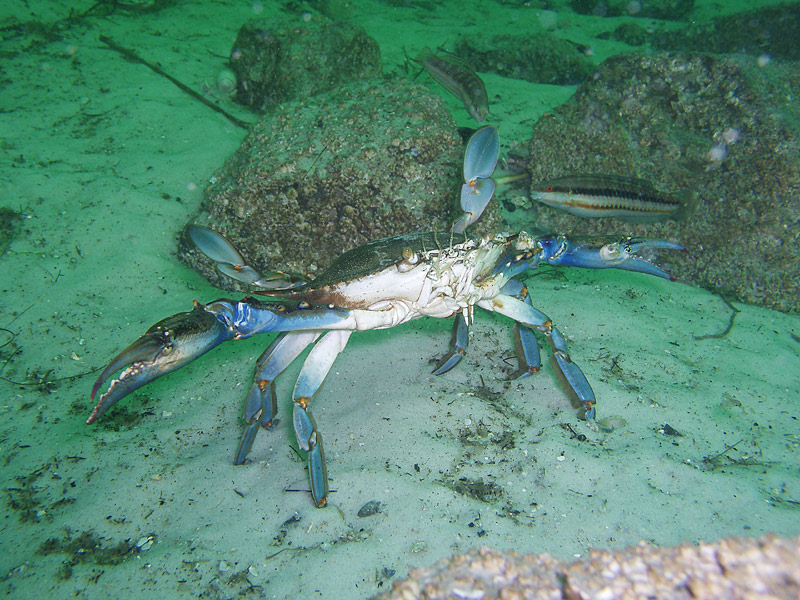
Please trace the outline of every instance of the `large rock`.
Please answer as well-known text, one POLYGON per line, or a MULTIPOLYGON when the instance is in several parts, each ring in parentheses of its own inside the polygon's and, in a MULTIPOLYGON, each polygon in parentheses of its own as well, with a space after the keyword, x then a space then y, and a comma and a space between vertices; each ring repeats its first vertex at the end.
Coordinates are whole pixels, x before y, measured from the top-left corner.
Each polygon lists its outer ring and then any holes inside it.
POLYGON ((443 560, 429 568, 413 569, 407 579, 394 582, 391 591, 376 596, 373 600, 448 600, 454 598, 541 600, 587 600, 601 598, 605 600, 629 600, 645 598, 664 600, 722 599, 729 600, 756 598, 796 600, 800 594, 800 538, 785 539, 770 535, 758 539, 731 538, 712 543, 661 548, 642 543, 634 547, 615 551, 591 551, 588 557, 572 561, 559 560, 547 554, 526 555, 483 548, 443 560))
POLYGON ((614 219, 584 220, 539 204, 525 218, 543 229, 589 234, 620 233, 675 240, 687 246, 688 254, 670 257, 669 271, 683 280, 752 303, 784 311, 800 312, 800 146, 797 129, 798 107, 793 101, 800 92, 800 71, 795 63, 762 62, 746 57, 716 57, 708 55, 659 54, 655 55, 623 55, 608 59, 568 102, 541 118, 533 130, 526 167, 535 182, 570 174, 606 173, 646 178, 665 190, 697 192, 699 206, 689 219, 652 224, 633 224, 614 219))
POLYGON ((249 22, 240 28, 230 56, 229 63, 237 78, 236 101, 261 112, 273 109, 280 103, 331 90, 354 81, 379 77, 381 73, 380 51, 377 42, 359 26, 343 22, 336 22, 317 16, 307 23, 264 21, 249 22))
POLYGON ((454 52, 475 70, 479 72, 494 72, 505 77, 555 85, 574 85, 587 79, 597 69, 589 58, 574 44, 550 33, 528 34, 518 35, 499 35, 489 39, 481 37, 464 37, 457 40, 454 52))
POLYGON ((682 20, 690 13, 694 6, 694 0, 644 0, 640 1, 622 0, 570 0, 569 5, 576 12, 582 14, 606 17, 633 16, 637 17, 676 20, 682 20))
POLYGON ((721 53, 749 53, 757 56, 789 58, 795 60, 800 59, 800 45, 797 40, 800 29, 800 4, 796 2, 767 6, 760 6, 752 10, 714 18, 710 23, 697 23, 680 30, 667 30, 654 32, 650 39, 655 47, 667 50, 697 51, 721 53))
MULTIPOLYGON (((376 80, 352 84, 303 100, 286 103, 256 123, 238 151, 227 162, 208 189, 202 211, 193 221, 221 232, 262 272, 280 269, 308 274, 325 267, 344 251, 377 238, 419 230, 447 230, 459 215, 458 206, 464 146, 453 119, 439 97, 421 86, 402 81, 388 82, 376 80)), ((180 256, 220 287, 233 288, 229 279, 223 278, 183 239, 180 256)), ((478 225, 490 228, 497 223, 490 209, 478 225)))
MULTIPOLYGON (((748 53, 765 59, 776 58, 800 59, 800 45, 795 41, 800 30, 800 4, 792 2, 767 6, 760 6, 754 9, 715 17, 710 22, 702 21, 692 22, 689 26, 676 29, 672 27, 645 27, 638 23, 629 21, 618 26, 611 34, 613 38, 633 46, 638 46, 648 43, 655 48, 672 51, 687 51, 721 53, 748 53)), ((597 37, 608 37, 607 32, 597 37)))

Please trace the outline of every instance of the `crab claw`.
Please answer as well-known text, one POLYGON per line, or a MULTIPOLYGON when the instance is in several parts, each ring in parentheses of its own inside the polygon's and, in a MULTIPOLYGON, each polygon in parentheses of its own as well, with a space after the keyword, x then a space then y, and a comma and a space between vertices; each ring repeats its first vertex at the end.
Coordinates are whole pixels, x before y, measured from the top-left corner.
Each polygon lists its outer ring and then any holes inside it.
POLYGON ((494 194, 495 188, 495 182, 489 178, 487 179, 477 179, 462 185, 461 196, 461 205, 464 215, 453 225, 453 232, 458 234, 463 233, 466 228, 473 223, 480 217, 494 194))
POLYGON ((495 182, 490 178, 496 167, 499 155, 499 136, 496 128, 492 126, 486 126, 477 130, 469 139, 465 152, 463 167, 464 184, 462 185, 460 203, 464 214, 454 225, 452 229, 454 233, 463 233, 466 228, 478 219, 492 198, 495 190, 495 182))
POLYGON ((220 272, 236 281, 269 290, 281 290, 299 287, 307 282, 307 278, 301 275, 278 271, 273 273, 261 274, 254 268, 246 264, 245 260, 235 247, 223 236, 214 230, 198 225, 190 225, 185 229, 188 235, 197 248, 210 259, 216 262, 216 267, 220 272))
POLYGON ((675 278, 655 264, 642 253, 663 249, 686 251, 684 247, 676 243, 657 240, 638 240, 631 238, 613 239, 601 237, 578 239, 568 239, 562 236, 549 236, 540 240, 544 255, 542 259, 553 265, 559 265, 598 269, 605 268, 616 268, 644 273, 672 280, 675 278))
POLYGON ((232 338, 232 330, 215 313, 207 311, 204 305, 195 302, 194 310, 174 315, 163 320, 153 326, 141 337, 111 361, 94 384, 91 395, 92 401, 101 387, 115 372, 122 371, 118 377, 112 380, 105 392, 101 394, 93 411, 87 420, 87 424, 91 424, 120 399, 157 378, 183 367, 219 344, 232 338))
POLYGON ((499 137, 497 129, 492 126, 486 126, 475 131, 468 141, 466 146, 463 167, 463 180, 469 183, 477 179, 483 179, 491 177, 496 167, 499 155, 499 137))

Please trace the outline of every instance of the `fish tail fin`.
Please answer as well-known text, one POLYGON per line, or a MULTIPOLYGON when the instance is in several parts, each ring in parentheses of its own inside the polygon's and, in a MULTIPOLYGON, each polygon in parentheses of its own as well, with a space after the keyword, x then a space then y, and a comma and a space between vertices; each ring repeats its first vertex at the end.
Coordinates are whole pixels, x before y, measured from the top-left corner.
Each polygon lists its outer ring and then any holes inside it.
POLYGON ((410 70, 409 69, 410 63, 411 63, 413 59, 409 55, 405 46, 406 45, 402 45, 402 51, 405 59, 404 64, 406 71, 410 70))
POLYGON ((418 63, 424 65, 426 60, 435 55, 435 54, 430 48, 426 46, 414 57, 411 57, 413 61, 418 63))
POLYGON ((504 185, 515 184, 515 187, 529 187, 531 176, 527 171, 513 171, 513 170, 507 173, 500 173, 492 178, 495 180, 496 185, 504 185))
POLYGON ((682 190, 677 194, 681 207, 670 216, 670 219, 677 221, 684 220, 695 213, 699 204, 699 195, 697 191, 691 190, 682 190))
POLYGON ((448 40, 445 40, 441 45, 437 47, 435 51, 431 50, 428 46, 424 47, 416 56, 411 59, 423 65, 425 61, 431 57, 434 57, 441 53, 443 53, 454 56, 456 56, 444 49, 446 45, 448 40))
POLYGON ((420 53, 415 56, 410 56, 407 52, 405 46, 403 46, 403 51, 405 58, 406 71, 409 72, 413 67, 412 62, 422 66, 416 72, 411 79, 412 82, 416 80, 426 69, 425 65, 425 61, 435 54, 426 46, 420 53))

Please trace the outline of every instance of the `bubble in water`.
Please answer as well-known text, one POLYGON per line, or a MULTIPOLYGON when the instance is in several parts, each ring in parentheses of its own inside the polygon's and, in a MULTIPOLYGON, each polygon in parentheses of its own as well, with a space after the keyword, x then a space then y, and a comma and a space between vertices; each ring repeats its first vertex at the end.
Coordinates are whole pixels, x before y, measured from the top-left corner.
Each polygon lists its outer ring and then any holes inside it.
POLYGON ((708 157, 710 161, 715 162, 722 162, 727 154, 727 147, 723 144, 717 144, 710 149, 708 153, 708 157))

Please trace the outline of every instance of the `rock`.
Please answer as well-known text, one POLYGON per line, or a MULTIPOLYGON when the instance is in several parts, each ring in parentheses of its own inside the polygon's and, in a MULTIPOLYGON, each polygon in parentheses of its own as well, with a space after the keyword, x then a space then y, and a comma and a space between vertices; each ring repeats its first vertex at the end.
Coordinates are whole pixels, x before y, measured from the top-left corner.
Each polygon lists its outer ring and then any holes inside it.
MULTIPOLYGON (((239 150, 232 156, 207 189, 202 212, 192 221, 215 229, 227 237, 260 272, 280 270, 312 274, 330 264, 340 253, 374 239, 419 230, 448 230, 461 213, 457 212, 464 146, 452 117, 438 96, 421 87, 404 81, 372 81, 351 83, 329 92, 284 104, 255 124, 239 150)), ((221 288, 236 289, 234 282, 218 274, 184 237, 180 257, 221 288)), ((492 208, 477 224, 490 229, 498 224, 492 208)), ((475 225, 470 231, 481 232, 475 225)))
POLYGON ((455 46, 454 53, 464 60, 475 70, 481 72, 494 72, 505 77, 555 85, 574 85, 588 78, 596 68, 588 58, 575 44, 548 33, 534 35, 506 35, 494 36, 490 41, 479 38, 464 37, 459 39, 455 46))
POLYGON ((376 500, 371 500, 363 505, 358 511, 357 516, 361 518, 372 516, 381 512, 381 502, 376 500))
POLYGON ((800 68, 776 60, 763 66, 753 58, 689 54, 627 55, 609 58, 569 101, 536 122, 530 143, 527 167, 534 183, 571 174, 603 173, 640 177, 667 191, 697 192, 699 206, 689 219, 652 224, 633 224, 613 219, 581 219, 537 203, 527 221, 545 230, 590 234, 625 234, 678 241, 689 249, 687 254, 664 256, 666 269, 680 279, 755 304, 784 311, 800 312, 800 216, 800 142, 797 125, 800 109, 790 100, 800 94, 800 68))
POLYGON ((764 58, 786 58, 794 60, 800 59, 800 45, 794 42, 800 27, 800 4, 795 2, 762 7, 756 9, 728 15, 714 17, 710 22, 704 21, 693 22, 689 26, 678 29, 671 27, 645 27, 630 21, 619 25, 614 31, 601 33, 596 37, 604 39, 612 38, 634 46, 649 44, 655 48, 678 52, 745 53, 764 58))
POLYGON ((580 14, 608 17, 630 16, 670 20, 683 20, 694 7, 694 0, 601 0, 570 0, 570 7, 576 12, 580 14))
POLYGON ((644 543, 622 550, 592 550, 588 557, 572 561, 558 560, 547 554, 520 555, 515 552, 481 548, 440 561, 432 567, 412 569, 407 579, 395 581, 391 591, 375 596, 372 600, 443 600, 456 598, 552 600, 566 598, 571 600, 657 598, 661 600, 690 600, 696 598, 755 598, 796 599, 800 592, 800 538, 787 539, 769 535, 757 539, 731 538, 712 543, 690 544, 661 548, 644 543))
POLYGON ((710 52, 719 53, 748 53, 757 56, 765 55, 796 60, 800 59, 800 46, 797 42, 797 37, 800 30, 800 4, 794 2, 769 6, 765 6, 749 11, 714 18, 710 24, 697 24, 681 30, 667 30, 654 33, 650 39, 654 47, 669 50, 710 52))
POLYGON ((613 31, 610 37, 616 40, 621 41, 631 46, 643 46, 650 38, 650 33, 647 29, 636 23, 623 23, 613 31))
POLYGON ((236 101, 261 112, 273 109, 280 103, 331 90, 354 81, 379 77, 381 73, 380 51, 376 41, 359 26, 344 22, 332 22, 320 16, 300 25, 294 21, 288 23, 255 21, 247 23, 240 28, 229 59, 229 64, 237 79, 236 101))

